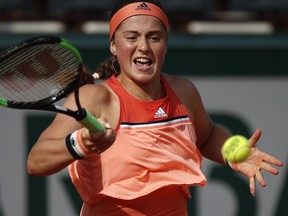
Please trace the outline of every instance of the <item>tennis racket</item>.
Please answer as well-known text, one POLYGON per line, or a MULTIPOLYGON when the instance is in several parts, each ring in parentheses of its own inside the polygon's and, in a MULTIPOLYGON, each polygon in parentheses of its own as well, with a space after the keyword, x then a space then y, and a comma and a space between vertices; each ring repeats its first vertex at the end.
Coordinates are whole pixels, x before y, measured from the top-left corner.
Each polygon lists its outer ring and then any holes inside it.
POLYGON ((4 50, 0 53, 0 105, 8 108, 40 110, 51 111, 68 115, 74 118, 91 131, 105 131, 103 125, 91 114, 83 108, 81 106, 79 98, 79 89, 84 70, 81 56, 78 50, 70 43, 67 40, 56 37, 46 36, 42 36, 23 41, 12 46, 4 50), (77 106, 77 110, 72 110, 60 105, 57 105, 56 102, 66 97, 74 90, 75 100, 77 106))

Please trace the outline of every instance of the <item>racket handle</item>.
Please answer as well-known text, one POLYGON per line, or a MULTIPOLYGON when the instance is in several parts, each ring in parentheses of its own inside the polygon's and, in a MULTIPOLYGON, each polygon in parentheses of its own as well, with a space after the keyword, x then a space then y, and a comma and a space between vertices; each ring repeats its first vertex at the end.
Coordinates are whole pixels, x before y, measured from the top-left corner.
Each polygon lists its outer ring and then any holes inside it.
POLYGON ((102 132, 106 131, 106 129, 92 114, 85 110, 86 114, 86 117, 81 120, 79 120, 80 123, 88 129, 93 132, 102 132))

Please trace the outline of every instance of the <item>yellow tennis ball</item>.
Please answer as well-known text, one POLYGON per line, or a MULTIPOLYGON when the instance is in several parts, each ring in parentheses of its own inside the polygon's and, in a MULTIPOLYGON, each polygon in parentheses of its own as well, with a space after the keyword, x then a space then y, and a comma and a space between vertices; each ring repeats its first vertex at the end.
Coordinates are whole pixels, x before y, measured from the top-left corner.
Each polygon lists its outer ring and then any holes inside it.
POLYGON ((234 135, 227 139, 222 147, 222 154, 224 158, 230 162, 236 163, 244 161, 249 155, 250 153, 250 146, 249 142, 247 138, 241 135, 234 135))

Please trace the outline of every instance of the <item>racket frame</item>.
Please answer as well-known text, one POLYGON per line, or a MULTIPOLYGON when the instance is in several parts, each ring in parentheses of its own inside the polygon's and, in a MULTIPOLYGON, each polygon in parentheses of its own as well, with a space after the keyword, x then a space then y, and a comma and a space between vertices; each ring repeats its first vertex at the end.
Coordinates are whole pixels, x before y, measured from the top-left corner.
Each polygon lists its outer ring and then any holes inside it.
POLYGON ((14 54, 26 48, 31 46, 35 46, 41 44, 46 44, 57 43, 63 47, 69 50, 76 56, 79 61, 78 67, 76 72, 76 78, 71 82, 64 88, 55 94, 46 98, 42 99, 38 101, 26 102, 12 102, 4 98, 0 97, 0 105, 5 107, 19 109, 39 110, 50 111, 65 114, 77 120, 91 131, 104 131, 106 130, 102 124, 90 113, 83 108, 82 107, 79 100, 79 89, 82 75, 83 71, 83 63, 82 58, 78 50, 69 42, 65 39, 51 36, 40 36, 18 43, 11 47, 6 49, 0 53, 0 61, 2 61, 14 54), (61 105, 53 104, 67 96, 74 91, 74 97, 76 105, 78 110, 74 111, 61 105))

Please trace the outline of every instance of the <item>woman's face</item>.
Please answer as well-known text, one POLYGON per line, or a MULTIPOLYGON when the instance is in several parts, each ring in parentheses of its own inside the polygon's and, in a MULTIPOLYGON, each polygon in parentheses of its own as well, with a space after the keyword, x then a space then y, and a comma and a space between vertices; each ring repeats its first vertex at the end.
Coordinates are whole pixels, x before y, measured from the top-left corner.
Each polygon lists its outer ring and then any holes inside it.
POLYGON ((144 83, 151 81, 154 77, 159 77, 164 61, 167 49, 167 33, 162 23, 159 19, 152 16, 142 15, 138 15, 128 18, 123 21, 115 32, 114 38, 111 42, 110 49, 113 55, 116 55, 121 66, 121 73, 123 73, 135 82, 144 83))

